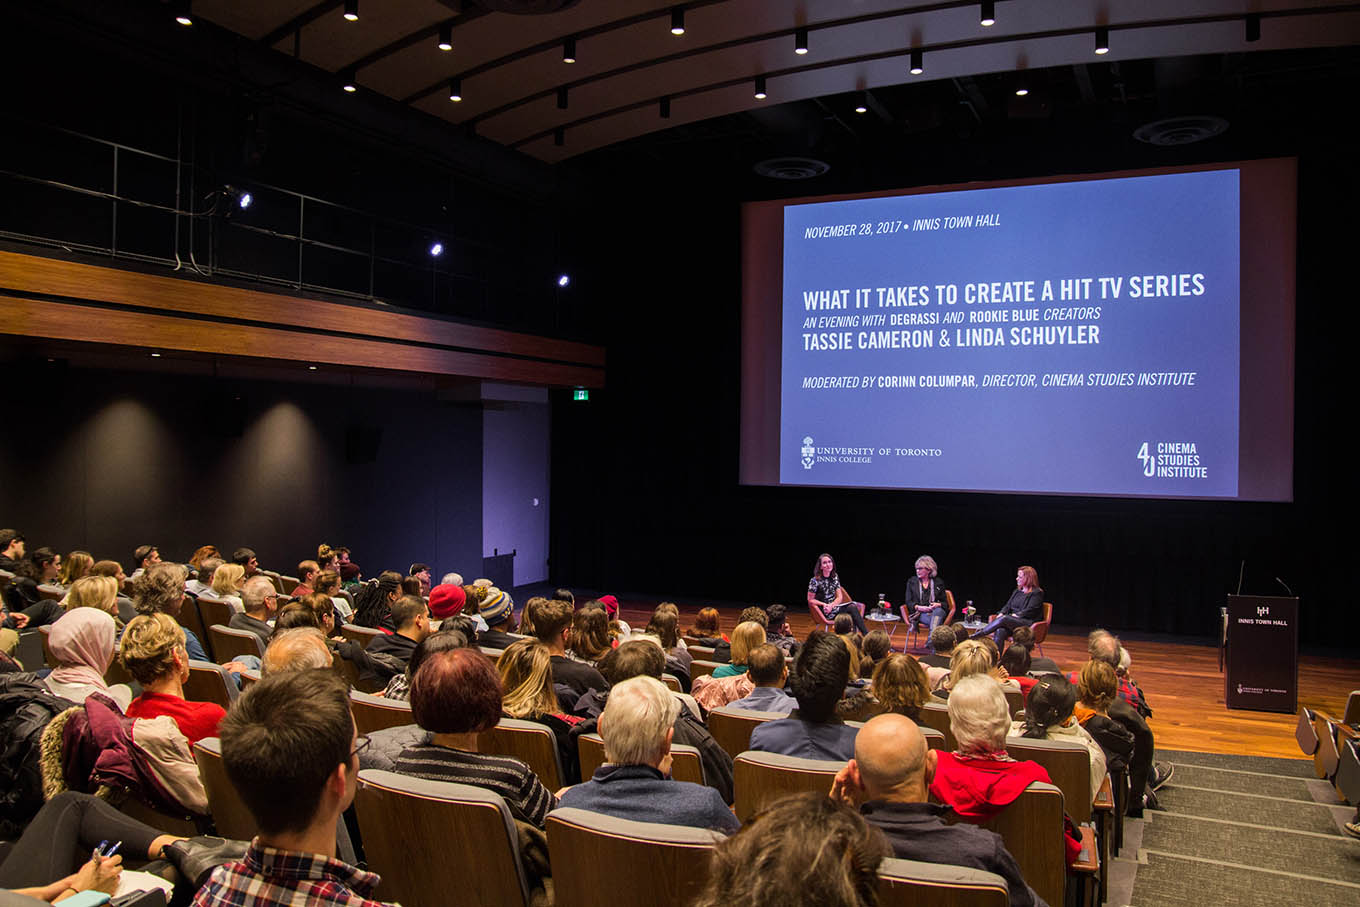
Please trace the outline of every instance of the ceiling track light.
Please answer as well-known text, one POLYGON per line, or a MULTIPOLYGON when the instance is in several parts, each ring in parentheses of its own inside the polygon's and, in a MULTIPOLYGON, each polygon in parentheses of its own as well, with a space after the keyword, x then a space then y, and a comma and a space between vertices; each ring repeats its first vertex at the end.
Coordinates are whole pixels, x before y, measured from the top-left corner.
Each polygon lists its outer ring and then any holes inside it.
POLYGON ((764 75, 755 77, 754 86, 754 97, 759 100, 764 100, 767 96, 767 89, 766 78, 764 75))
POLYGON ((440 51, 452 51, 452 23, 443 23, 439 28, 438 47, 440 51))
POLYGON ((577 61, 576 52, 576 40, 573 36, 564 40, 563 45, 563 49, 562 62, 568 64, 572 64, 577 61))
POLYGON ((568 108, 568 88, 564 86, 557 89, 556 104, 557 108, 563 110, 568 108))
POLYGON ((449 84, 449 100, 455 102, 461 102, 463 99, 461 88, 461 78, 452 78, 449 84))
POLYGON ((1245 21, 1245 38, 1247 42, 1255 42, 1260 40, 1261 34, 1261 16, 1257 13, 1247 14, 1245 21))
POLYGON ((659 113, 661 118, 670 118, 670 112, 671 99, 668 97, 662 97, 659 101, 659 113))
POLYGON ((353 93, 357 91, 357 83, 356 72, 353 68, 349 68, 341 72, 341 80, 343 90, 349 93, 353 93))
POLYGON ((672 10, 670 31, 672 35, 679 36, 685 34, 685 12, 683 7, 676 7, 672 10))
POLYGON ((807 28, 798 28, 795 33, 795 53, 801 55, 807 54, 809 50, 809 32, 807 28))
POLYGON ((562 147, 565 143, 565 131, 563 127, 559 127, 554 130, 554 145, 557 147, 562 147))
POLYGON ((184 27, 192 26, 194 22, 192 15, 191 4, 190 0, 176 0, 171 6, 175 21, 184 27))
POLYGON ((359 19, 358 9, 359 5, 358 0, 345 0, 344 5, 344 11, 343 15, 346 20, 353 22, 359 19))
POLYGON ((1109 28, 1103 26, 1097 28, 1095 32, 1095 38, 1094 53, 1098 55, 1103 55, 1109 52, 1109 28))
POLYGON ((994 0, 983 0, 980 5, 980 25, 987 27, 995 25, 995 4, 994 0))
POLYGON ((914 75, 919 75, 923 73, 923 51, 919 48, 911 50, 910 63, 910 73, 914 75))

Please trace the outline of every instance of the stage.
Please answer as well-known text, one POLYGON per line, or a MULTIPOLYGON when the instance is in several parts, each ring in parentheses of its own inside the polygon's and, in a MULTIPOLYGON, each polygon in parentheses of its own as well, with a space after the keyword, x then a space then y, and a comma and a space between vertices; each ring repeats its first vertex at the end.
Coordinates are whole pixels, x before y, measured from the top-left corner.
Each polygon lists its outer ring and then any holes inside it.
MULTIPOLYGON (((1218 647, 1175 638, 1142 636, 1124 641, 1133 659, 1131 673, 1144 692, 1154 713, 1149 723, 1155 735, 1158 748, 1235 755, 1252 755, 1303 759, 1293 736, 1298 715, 1249 711, 1228 711, 1224 704, 1223 676, 1218 670, 1218 647)), ((1360 688, 1360 660, 1300 655, 1299 704, 1340 716, 1349 692, 1360 688)), ((1043 644, 1043 652, 1066 670, 1076 670, 1086 659, 1086 629, 1055 628, 1043 644)), ((623 619, 636 628, 644 627, 657 600, 652 596, 620 595, 623 619)), ((790 626, 799 639, 805 638, 816 626, 805 604, 789 611, 790 626)), ((741 609, 734 605, 713 603, 719 609, 722 631, 730 635, 741 609)), ((700 606, 679 601, 682 629, 691 625, 700 606)), ((894 648, 900 651, 906 643, 907 629, 901 625, 893 637, 894 648)), ((926 654, 924 636, 913 653, 926 654)), ((526 599, 516 597, 518 608, 526 599)))

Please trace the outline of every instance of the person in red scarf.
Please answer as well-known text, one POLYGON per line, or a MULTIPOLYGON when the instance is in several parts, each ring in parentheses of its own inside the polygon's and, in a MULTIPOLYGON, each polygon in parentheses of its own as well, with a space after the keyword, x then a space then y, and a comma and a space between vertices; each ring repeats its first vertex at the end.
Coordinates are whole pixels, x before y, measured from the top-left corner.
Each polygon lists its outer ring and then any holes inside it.
MULTIPOLYGON (((1006 737, 1011 725, 1006 699, 998 683, 990 675, 978 674, 963 678, 951 690, 948 707, 951 730, 958 744, 957 752, 939 752, 936 773, 929 787, 932 797, 949 806, 965 821, 980 824, 993 817, 1014 801, 1033 782, 1052 783, 1046 770, 1035 762, 1014 760, 1005 750, 1006 737)), ((1070 865, 1080 852, 1080 845, 1069 833, 1066 837, 1067 861, 1070 865)))

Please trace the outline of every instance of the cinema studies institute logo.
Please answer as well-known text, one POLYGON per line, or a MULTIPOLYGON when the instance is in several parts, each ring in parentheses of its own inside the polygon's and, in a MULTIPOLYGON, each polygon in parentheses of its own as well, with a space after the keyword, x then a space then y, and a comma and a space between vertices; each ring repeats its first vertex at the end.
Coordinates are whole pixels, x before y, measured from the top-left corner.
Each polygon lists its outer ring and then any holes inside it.
POLYGON ((813 438, 810 436, 806 436, 802 439, 801 458, 801 464, 805 470, 810 470, 814 464, 814 459, 815 449, 813 445, 813 438))

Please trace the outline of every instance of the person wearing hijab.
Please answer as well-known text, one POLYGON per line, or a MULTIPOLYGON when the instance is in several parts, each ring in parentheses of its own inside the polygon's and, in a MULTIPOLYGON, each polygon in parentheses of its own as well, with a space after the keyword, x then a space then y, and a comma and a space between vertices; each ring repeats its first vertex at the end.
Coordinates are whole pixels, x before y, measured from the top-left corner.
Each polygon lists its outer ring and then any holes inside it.
POLYGON ((131 689, 125 684, 108 685, 103 678, 114 656, 116 628, 114 617, 96 608, 78 607, 66 613, 53 624, 49 636, 49 646, 59 665, 44 679, 45 686, 55 695, 80 703, 91 693, 99 692, 111 697, 124 712, 133 698, 131 689))

